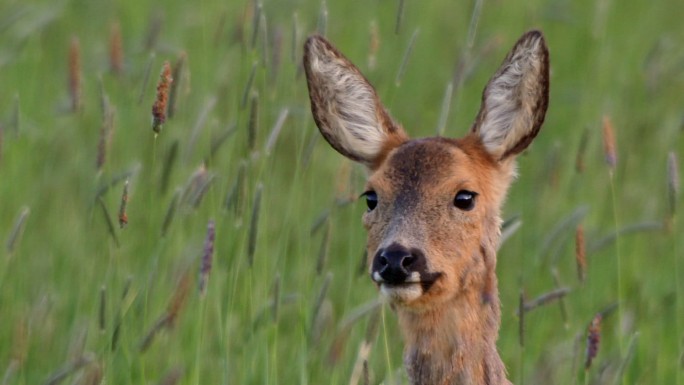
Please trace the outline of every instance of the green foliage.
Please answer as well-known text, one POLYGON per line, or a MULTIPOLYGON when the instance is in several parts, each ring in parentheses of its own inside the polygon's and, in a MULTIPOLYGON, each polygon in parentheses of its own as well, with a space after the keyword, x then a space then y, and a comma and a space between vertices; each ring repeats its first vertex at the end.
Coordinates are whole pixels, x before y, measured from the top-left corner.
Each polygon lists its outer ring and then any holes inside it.
POLYGON ((667 175, 668 150, 684 157, 681 93, 684 83, 684 34, 677 0, 628 2, 548 0, 483 2, 477 14, 475 3, 444 1, 326 1, 263 1, 259 10, 251 0, 193 2, 7 1, 0 5, 0 370, 4 384, 47 383, 62 371, 71 381, 101 374, 110 384, 151 384, 175 377, 183 384, 348 384, 364 338, 372 343, 368 366, 372 384, 402 379, 401 340, 391 309, 383 308, 377 329, 376 292, 362 265, 365 234, 359 220, 364 205, 347 202, 363 191, 363 170, 340 157, 321 140, 312 120, 300 62, 303 39, 319 28, 365 72, 394 116, 414 136, 433 135, 446 117, 445 136, 464 134, 476 114, 483 86, 516 38, 529 28, 543 29, 551 52, 551 100, 546 122, 534 146, 519 160, 520 177, 511 190, 505 211, 520 227, 500 249, 498 270, 503 309, 499 348, 513 382, 542 384, 613 381, 621 370, 625 383, 682 383, 684 333, 682 231, 670 209, 667 175), (183 51, 188 55, 177 81, 176 109, 156 138, 152 130, 152 106, 163 61, 175 66, 183 51), (521 289, 528 299, 562 286, 573 289, 561 300, 525 313, 524 347, 520 346, 516 310, 521 289), (608 313, 603 317, 599 352, 589 370, 583 370, 587 327, 594 316, 620 299, 620 317, 608 313), (602 116, 613 118, 618 154, 613 196, 601 144, 602 116), (81 109, 73 112, 69 87, 69 47, 74 36, 80 45, 81 109), (215 220, 214 258, 204 298, 197 287, 208 220, 215 220), (585 228, 588 267, 586 283, 577 281, 573 239, 578 222, 585 228), (110 70, 110 27, 117 21, 121 27, 124 69, 118 76, 110 70), (121 229, 117 218, 125 179, 129 180, 127 211, 128 225, 121 229), (377 26, 376 64, 370 63, 372 22, 377 26), (106 154, 100 171, 96 166, 103 131, 106 154), (140 345, 156 323, 161 325, 143 352, 140 345), (282 114, 286 114, 278 138, 269 139, 282 114), (443 104, 450 81, 454 94, 443 104), (579 146, 584 170, 576 168, 579 146))

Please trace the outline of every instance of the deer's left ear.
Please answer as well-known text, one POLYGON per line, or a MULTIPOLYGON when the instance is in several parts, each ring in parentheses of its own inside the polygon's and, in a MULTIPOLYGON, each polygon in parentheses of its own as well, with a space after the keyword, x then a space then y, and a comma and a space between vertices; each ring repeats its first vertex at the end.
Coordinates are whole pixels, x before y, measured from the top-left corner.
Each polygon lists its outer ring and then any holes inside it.
POLYGON ((500 161, 521 152, 530 144, 537 134, 544 120, 548 104, 549 82, 549 54, 542 32, 532 30, 523 35, 509 53, 496 73, 490 80, 483 93, 481 107, 471 131, 479 136, 488 152, 496 159, 500 161))

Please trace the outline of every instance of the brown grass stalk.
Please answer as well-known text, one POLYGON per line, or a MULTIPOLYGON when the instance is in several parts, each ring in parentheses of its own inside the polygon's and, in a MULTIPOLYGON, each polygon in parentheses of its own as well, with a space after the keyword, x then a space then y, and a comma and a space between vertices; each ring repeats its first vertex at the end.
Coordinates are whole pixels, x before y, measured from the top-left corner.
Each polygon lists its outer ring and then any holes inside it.
POLYGON ((612 120, 610 116, 606 115, 603 118, 603 136, 604 152, 605 160, 611 172, 614 172, 617 163, 616 144, 614 130, 612 120))
POLYGON ((118 75, 122 75, 124 68, 124 57, 122 37, 121 30, 119 22, 113 22, 110 28, 109 51, 109 62, 110 70, 113 74, 118 75))
POLYGON ((165 311, 157 320, 142 340, 139 346, 140 351, 144 352, 150 347, 156 336, 162 329, 174 327, 180 313, 186 304, 191 282, 191 276, 188 269, 182 275, 170 300, 165 311))
POLYGON ((582 133, 578 147, 575 162, 575 168, 578 173, 583 173, 585 169, 585 156, 588 143, 589 139, 590 132, 586 127, 582 133))
POLYGON ((71 40, 68 57, 68 86, 70 98, 70 107, 72 112, 77 112, 81 109, 82 103, 82 89, 81 66, 81 60, 80 43, 78 38, 74 36, 71 40))
POLYGON ((169 95, 170 87, 173 81, 171 67, 168 61, 164 61, 157 88, 156 98, 152 108, 153 123, 152 126, 154 132, 158 134, 161 130, 167 118, 168 99, 169 95))

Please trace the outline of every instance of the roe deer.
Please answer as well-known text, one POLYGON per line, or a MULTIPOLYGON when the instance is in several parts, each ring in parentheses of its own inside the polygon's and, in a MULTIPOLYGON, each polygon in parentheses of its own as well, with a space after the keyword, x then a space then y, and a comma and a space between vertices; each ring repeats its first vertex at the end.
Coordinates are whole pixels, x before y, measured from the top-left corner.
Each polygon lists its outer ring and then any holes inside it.
POLYGON ((321 133, 333 148, 346 157, 365 165, 369 171, 365 195, 368 209, 362 218, 368 233, 367 251, 370 276, 398 316, 405 343, 404 364, 412 384, 508 384, 505 367, 496 348, 500 319, 500 305, 496 274, 496 255, 500 234, 500 209, 510 183, 516 174, 514 158, 531 143, 543 123, 548 103, 549 81, 548 51, 541 31, 529 31, 520 38, 484 90, 480 110, 468 134, 460 139, 435 137, 410 140, 400 125, 392 120, 373 88, 357 68, 323 37, 313 36, 306 40, 304 62, 313 116, 321 133))

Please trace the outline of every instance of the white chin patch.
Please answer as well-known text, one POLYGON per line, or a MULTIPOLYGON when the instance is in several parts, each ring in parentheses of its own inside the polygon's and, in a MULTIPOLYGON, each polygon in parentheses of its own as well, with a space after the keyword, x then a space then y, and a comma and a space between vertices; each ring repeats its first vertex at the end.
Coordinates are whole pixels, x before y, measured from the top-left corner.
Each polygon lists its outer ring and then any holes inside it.
POLYGON ((384 284, 380 284, 380 291, 382 298, 391 304, 407 303, 417 299, 424 293, 420 284, 412 284, 397 286, 391 286, 384 284))

